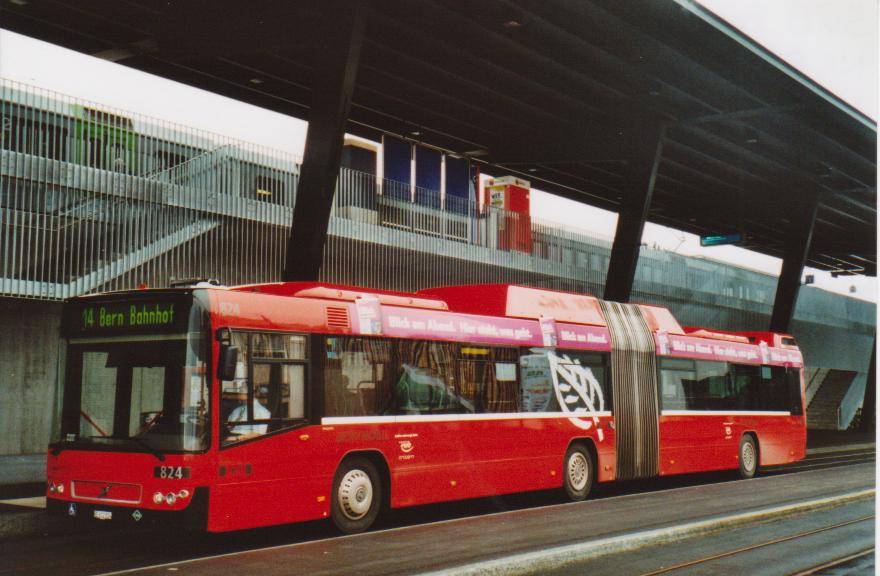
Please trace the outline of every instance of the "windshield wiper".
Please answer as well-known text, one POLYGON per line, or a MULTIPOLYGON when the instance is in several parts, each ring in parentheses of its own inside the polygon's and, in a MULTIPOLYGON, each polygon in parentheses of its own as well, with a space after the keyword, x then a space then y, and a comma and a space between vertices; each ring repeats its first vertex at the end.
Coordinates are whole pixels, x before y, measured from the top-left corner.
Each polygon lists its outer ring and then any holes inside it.
POLYGON ((141 438, 132 436, 128 438, 143 447, 146 448, 149 453, 153 455, 161 462, 165 462, 165 455, 160 451, 151 446, 151 445, 141 438))

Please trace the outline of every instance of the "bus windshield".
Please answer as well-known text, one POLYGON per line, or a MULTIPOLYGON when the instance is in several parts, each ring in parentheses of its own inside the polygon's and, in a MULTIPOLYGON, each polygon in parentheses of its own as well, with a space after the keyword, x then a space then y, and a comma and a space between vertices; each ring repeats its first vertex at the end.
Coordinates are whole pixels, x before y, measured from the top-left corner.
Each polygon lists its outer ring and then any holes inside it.
POLYGON ((207 361, 207 340, 200 331, 109 335, 74 334, 68 339, 63 383, 63 403, 58 441, 75 444, 69 448, 84 448, 150 452, 154 453, 200 451, 208 448, 209 430, 209 396, 207 361))

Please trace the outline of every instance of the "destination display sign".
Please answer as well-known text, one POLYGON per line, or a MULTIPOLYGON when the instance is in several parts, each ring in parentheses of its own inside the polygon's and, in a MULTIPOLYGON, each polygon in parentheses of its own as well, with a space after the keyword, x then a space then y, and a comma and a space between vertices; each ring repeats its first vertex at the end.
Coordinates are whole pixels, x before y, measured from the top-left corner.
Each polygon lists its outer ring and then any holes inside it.
POLYGON ((186 301, 162 299, 144 300, 138 299, 126 301, 102 301, 72 302, 68 304, 65 312, 64 325, 65 332, 69 335, 97 335, 127 333, 165 333, 185 330, 188 323, 190 303, 186 301))

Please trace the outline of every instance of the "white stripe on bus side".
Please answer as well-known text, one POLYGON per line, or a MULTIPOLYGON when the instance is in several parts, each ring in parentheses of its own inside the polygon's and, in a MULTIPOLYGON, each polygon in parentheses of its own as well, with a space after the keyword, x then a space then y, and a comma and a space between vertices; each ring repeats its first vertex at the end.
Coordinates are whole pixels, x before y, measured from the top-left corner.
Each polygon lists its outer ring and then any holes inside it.
POLYGON ((662 410, 660 416, 728 416, 732 417, 741 416, 790 416, 790 411, 734 411, 690 410, 662 410))
POLYGON ((603 417, 609 417, 613 414, 609 411, 599 411, 595 412, 586 412, 568 413, 564 412, 554 413, 495 413, 473 414, 441 414, 407 415, 369 416, 332 417, 322 418, 321 424, 326 426, 333 425, 358 424, 403 423, 438 422, 477 421, 489 420, 534 419, 557 419, 603 417))

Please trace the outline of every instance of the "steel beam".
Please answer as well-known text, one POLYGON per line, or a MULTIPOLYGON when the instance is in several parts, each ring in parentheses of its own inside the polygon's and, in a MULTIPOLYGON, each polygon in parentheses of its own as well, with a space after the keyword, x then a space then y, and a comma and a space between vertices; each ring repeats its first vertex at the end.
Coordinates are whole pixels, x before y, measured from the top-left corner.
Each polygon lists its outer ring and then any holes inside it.
POLYGON ((665 125, 660 124, 649 127, 635 145, 635 153, 628 166, 614 240, 605 284, 604 299, 620 302, 627 302, 630 297, 636 269, 644 226, 650 205, 663 148, 663 142, 666 129, 665 125))
POLYGON ((291 234, 288 240, 283 277, 286 281, 317 280, 323 257, 336 180, 338 175, 344 135, 354 89, 369 4, 359 0, 333 0, 334 10, 329 10, 320 25, 323 29, 318 37, 323 39, 322 46, 316 47, 313 70, 315 75, 303 161, 294 210, 291 234))
POLYGON ((792 209, 781 273, 777 283, 777 287, 770 325, 770 330, 774 332, 788 332, 793 318, 804 266, 806 262, 810 247, 818 209, 818 195, 814 195, 806 203, 792 209))

